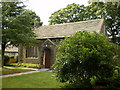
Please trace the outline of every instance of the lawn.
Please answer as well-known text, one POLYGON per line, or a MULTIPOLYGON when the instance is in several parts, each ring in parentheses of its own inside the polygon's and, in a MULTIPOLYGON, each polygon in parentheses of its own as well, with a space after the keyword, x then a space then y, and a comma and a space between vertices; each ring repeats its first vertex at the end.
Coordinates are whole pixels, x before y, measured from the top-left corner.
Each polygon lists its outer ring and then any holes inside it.
MULTIPOLYGON (((12 67, 4 66, 2 69, 2 75, 10 74, 23 72, 30 71, 33 69, 24 68, 16 67, 12 67)), ((1 70, 0 69, 0 71, 1 71, 1 70)))
POLYGON ((2 82, 3 88, 60 88, 63 84, 57 81, 54 73, 50 71, 45 71, 41 72, 38 72, 30 74, 26 74, 18 76, 10 77, 3 78, 2 82))

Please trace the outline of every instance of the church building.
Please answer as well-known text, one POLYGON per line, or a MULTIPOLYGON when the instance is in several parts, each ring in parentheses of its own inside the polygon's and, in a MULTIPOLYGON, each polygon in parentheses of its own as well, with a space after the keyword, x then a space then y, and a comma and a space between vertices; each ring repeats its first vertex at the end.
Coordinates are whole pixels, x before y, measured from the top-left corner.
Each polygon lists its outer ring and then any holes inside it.
POLYGON ((70 37, 72 35, 77 32, 84 31, 92 32, 94 31, 98 33, 103 33, 105 34, 104 20, 102 19, 96 19, 94 20, 82 21, 78 22, 70 23, 59 24, 46 26, 42 26, 34 30, 35 34, 36 32, 37 37, 38 43, 37 43, 33 46, 29 47, 20 45, 22 46, 20 46, 18 52, 19 54, 19 62, 25 63, 29 63, 40 64, 42 67, 49 68, 53 65, 56 58, 57 48, 56 46, 60 44, 60 41, 66 38, 66 37, 70 37))

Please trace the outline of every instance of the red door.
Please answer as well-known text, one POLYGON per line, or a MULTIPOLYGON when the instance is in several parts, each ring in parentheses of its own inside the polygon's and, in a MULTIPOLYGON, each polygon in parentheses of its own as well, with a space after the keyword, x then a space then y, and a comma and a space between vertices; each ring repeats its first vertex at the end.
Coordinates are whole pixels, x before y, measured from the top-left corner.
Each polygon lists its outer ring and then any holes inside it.
POLYGON ((50 68, 50 57, 51 59, 50 54, 50 49, 45 49, 45 68, 50 68))

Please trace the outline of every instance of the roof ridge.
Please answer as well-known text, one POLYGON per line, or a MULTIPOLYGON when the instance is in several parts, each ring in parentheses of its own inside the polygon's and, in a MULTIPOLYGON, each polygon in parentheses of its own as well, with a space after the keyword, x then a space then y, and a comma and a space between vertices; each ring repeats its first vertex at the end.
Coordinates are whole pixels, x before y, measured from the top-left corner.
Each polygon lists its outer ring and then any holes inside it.
POLYGON ((88 22, 92 21, 91 22, 93 21, 97 21, 98 20, 103 21, 103 19, 94 19, 92 20, 88 20, 84 21, 74 22, 64 23, 51 25, 40 26, 39 28, 35 29, 36 30, 42 27, 47 27, 51 26, 49 27, 56 26, 66 25, 77 24, 85 22, 83 23, 88 22))

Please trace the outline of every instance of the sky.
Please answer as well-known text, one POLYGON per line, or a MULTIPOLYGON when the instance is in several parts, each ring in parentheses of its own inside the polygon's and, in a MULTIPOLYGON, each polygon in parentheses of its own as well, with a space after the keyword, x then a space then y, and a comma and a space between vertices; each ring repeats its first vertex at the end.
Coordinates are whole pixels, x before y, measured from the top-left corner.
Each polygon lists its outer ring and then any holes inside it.
POLYGON ((50 15, 51 17, 51 14, 60 9, 65 8, 68 4, 77 3, 75 4, 86 5, 84 6, 88 5, 88 0, 27 0, 27 2, 25 2, 25 5, 27 5, 27 9, 31 10, 35 12, 36 12, 36 14, 40 17, 42 22, 43 22, 43 25, 47 25, 50 23, 48 22, 50 15))

